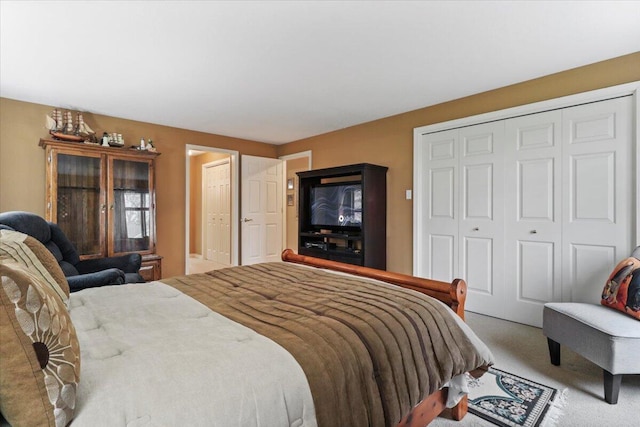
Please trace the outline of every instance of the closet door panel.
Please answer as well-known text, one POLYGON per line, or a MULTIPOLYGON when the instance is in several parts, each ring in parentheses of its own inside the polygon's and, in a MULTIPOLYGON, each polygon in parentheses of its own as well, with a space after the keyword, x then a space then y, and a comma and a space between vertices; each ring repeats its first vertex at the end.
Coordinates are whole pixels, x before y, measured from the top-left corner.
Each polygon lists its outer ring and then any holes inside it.
POLYGON ((555 212, 556 177, 555 169, 556 159, 552 157, 530 160, 522 160, 516 163, 517 184, 516 193, 516 197, 517 221, 521 222, 526 221, 533 222, 552 223, 556 217, 555 212))
POLYGON ((505 263, 505 297, 507 302, 505 312, 508 319, 541 327, 543 306, 547 302, 560 299, 561 295, 561 209, 561 176, 560 171, 561 145, 561 111, 552 111, 507 120, 505 126, 505 263))
POLYGON ((568 261, 563 277, 563 300, 599 303, 602 288, 610 272, 619 260, 629 255, 632 249, 634 184, 633 179, 632 124, 631 119, 632 97, 625 97, 563 109, 563 137, 565 141, 565 149, 563 155, 563 259, 568 261))
POLYGON ((589 222, 594 221, 609 224, 615 224, 615 152, 605 152, 601 153, 587 154, 570 156, 570 169, 571 173, 570 180, 570 195, 571 193, 569 220, 575 223, 583 221, 589 222))
POLYGON ((501 287, 494 280, 494 265, 495 261, 493 239, 489 238, 465 237, 463 241, 464 254, 463 259, 462 274, 468 284, 468 292, 480 293, 489 298, 501 299, 500 291, 501 287))
POLYGON ((489 164, 469 165, 464 167, 463 171, 464 191, 464 200, 463 202, 465 219, 478 219, 491 221, 493 218, 494 205, 493 188, 493 164, 489 164))
POLYGON ((454 130, 422 135, 419 150, 416 150, 416 155, 420 156, 424 165, 428 165, 426 169, 422 171, 419 185, 422 189, 424 197, 420 198, 417 217, 414 222, 416 227, 418 252, 422 255, 414 261, 414 275, 445 281, 450 281, 459 276, 458 269, 458 189, 459 183, 458 176, 458 131, 454 130))
POLYGON ((469 297, 466 306, 468 310, 494 316, 501 316, 504 309, 504 281, 503 277, 504 237, 504 201, 503 197, 504 169, 503 151, 504 145, 504 121, 466 127, 459 130, 459 137, 461 150, 460 161, 460 203, 461 207, 459 244, 462 249, 460 253, 460 267, 461 277, 467 281, 469 297))
POLYGON ((455 182, 455 177, 456 167, 446 167, 444 168, 435 168, 430 170, 430 182, 431 186, 430 191, 429 206, 431 219, 454 220, 454 199, 456 192, 454 188, 455 182))
POLYGON ((613 246, 593 244, 570 244, 566 266, 566 273, 568 277, 572 279, 573 283, 571 290, 571 302, 578 302, 599 304, 600 302, 603 287, 610 271, 603 273, 603 266, 611 265, 611 271, 618 261, 616 257, 617 248, 613 246))
POLYGON ((458 271, 453 261, 457 260, 456 252, 456 235, 442 235, 434 233, 430 235, 429 248, 429 257, 430 273, 429 277, 435 280, 447 281, 451 281, 451 278, 455 276, 454 271, 458 271))
POLYGON ((554 285, 558 284, 556 278, 554 256, 557 251, 553 242, 531 241, 519 241, 517 254, 518 274, 515 282, 517 287, 518 300, 535 304, 543 304, 554 299, 554 285))

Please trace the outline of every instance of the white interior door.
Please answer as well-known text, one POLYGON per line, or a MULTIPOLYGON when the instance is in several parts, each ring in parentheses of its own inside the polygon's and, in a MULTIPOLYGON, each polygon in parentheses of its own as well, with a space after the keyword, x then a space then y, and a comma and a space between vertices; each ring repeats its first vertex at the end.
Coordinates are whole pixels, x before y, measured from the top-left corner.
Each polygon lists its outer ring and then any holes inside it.
POLYGON ((216 162, 204 165, 205 199, 205 215, 206 221, 204 243, 205 241, 205 258, 222 264, 231 265, 231 230, 230 226, 231 208, 231 187, 230 164, 229 160, 225 160, 221 162, 216 162))
POLYGON ((218 209, 217 196, 215 184, 215 171, 214 167, 205 165, 203 168, 204 170, 205 194, 205 226, 203 244, 204 242, 204 258, 207 260, 215 260, 217 249, 215 243, 215 236, 219 233, 218 228, 217 211, 218 209))
POLYGON ((282 161, 278 159, 266 158, 243 155, 241 159, 241 234, 241 264, 245 265, 263 262, 279 261, 283 250, 282 237, 283 215, 283 191, 282 161))
POLYGON ((632 97, 625 97, 568 108, 563 111, 563 137, 565 144, 565 152, 563 158, 563 255, 563 287, 564 301, 599 303, 602 288, 609 274, 618 261, 629 255, 633 246, 634 224, 634 195, 632 133, 631 113, 633 109, 632 97))
POLYGON ((506 319, 541 327, 543 306, 546 302, 562 300, 562 283, 561 240, 562 232, 561 209, 561 158, 562 150, 561 129, 562 111, 556 110, 506 120, 505 169, 505 254, 504 263, 505 275, 506 319))

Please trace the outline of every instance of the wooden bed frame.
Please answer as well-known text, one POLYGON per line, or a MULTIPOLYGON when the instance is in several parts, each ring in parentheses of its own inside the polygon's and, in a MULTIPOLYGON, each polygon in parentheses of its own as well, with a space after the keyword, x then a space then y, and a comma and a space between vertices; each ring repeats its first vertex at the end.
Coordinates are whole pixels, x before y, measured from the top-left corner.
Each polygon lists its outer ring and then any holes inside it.
MULTIPOLYGON (((450 283, 422 278, 365 267, 295 254, 291 249, 285 249, 282 254, 283 261, 328 269, 383 281, 420 292, 435 298, 445 303, 460 317, 464 320, 464 307, 467 289, 465 281, 461 279, 455 279, 450 283)), ((431 394, 414 407, 410 413, 401 420, 397 427, 421 427, 425 426, 438 416, 445 408, 448 392, 446 387, 431 394)), ((451 410, 452 418, 459 421, 467 414, 467 395, 451 410)))

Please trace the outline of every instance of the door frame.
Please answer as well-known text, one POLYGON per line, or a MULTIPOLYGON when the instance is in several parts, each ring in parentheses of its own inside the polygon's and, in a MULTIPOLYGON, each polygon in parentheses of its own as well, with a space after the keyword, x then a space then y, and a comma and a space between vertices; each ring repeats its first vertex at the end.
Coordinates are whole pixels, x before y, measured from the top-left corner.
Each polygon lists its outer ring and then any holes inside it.
MULTIPOLYGON (((203 218, 201 241, 202 241, 202 251, 203 259, 207 260, 205 251, 206 252, 207 247, 206 244, 207 238, 206 240, 207 234, 206 228, 204 225, 204 218, 206 217, 207 211, 205 191, 207 187, 205 177, 205 171, 209 168, 220 166, 224 164, 228 164, 231 172, 231 158, 226 158, 206 163, 202 165, 201 184, 202 193, 201 194, 201 201, 202 213, 201 218, 203 218)), ((229 178, 229 184, 231 187, 231 175, 229 178)), ((230 235, 229 238, 232 240, 230 235)), ((230 230, 231 233, 231 227, 230 230)))
MULTIPOLYGON (((283 199, 283 210, 286 210, 287 202, 286 200, 287 196, 287 187, 286 189, 287 181, 287 161, 290 160, 307 157, 308 161, 307 170, 312 170, 312 150, 308 150, 300 152, 294 153, 287 155, 279 156, 278 159, 283 160, 283 187, 282 191, 283 199)), ((282 238, 283 244, 286 248, 287 236, 287 219, 286 215, 283 215, 282 234, 283 234, 282 238)), ((299 198, 296 194, 295 199, 299 198)))
POLYGON ((634 191, 636 195, 634 229, 636 246, 640 245, 640 183, 640 151, 638 144, 640 137, 640 80, 629 83, 610 87, 524 105, 443 122, 414 128, 413 149, 413 192, 414 196, 413 205, 413 274, 416 275, 421 256, 425 254, 426 248, 421 247, 419 237, 423 232, 420 218, 427 214, 426 209, 427 201, 420 200, 425 191, 420 173, 427 166, 422 163, 424 146, 420 143, 421 135, 447 130, 537 113, 553 109, 558 109, 625 96, 632 95, 634 110, 632 114, 632 148, 635 152, 635 163, 631 172, 636 184, 634 191))
POLYGON ((231 179, 231 266, 238 266, 239 250, 239 159, 240 154, 239 151, 213 147, 187 144, 185 146, 185 232, 185 274, 189 274, 190 237, 190 176, 191 172, 189 151, 213 152, 224 153, 230 155, 231 179))

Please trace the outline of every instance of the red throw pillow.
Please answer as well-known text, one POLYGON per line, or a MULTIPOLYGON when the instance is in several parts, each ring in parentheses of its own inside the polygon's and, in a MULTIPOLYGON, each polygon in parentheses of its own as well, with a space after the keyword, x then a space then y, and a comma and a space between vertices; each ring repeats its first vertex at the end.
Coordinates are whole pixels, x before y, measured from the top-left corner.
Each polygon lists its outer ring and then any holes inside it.
POLYGON ((639 320, 640 320, 640 260, 634 257, 629 257, 618 264, 609 277, 605 285, 602 295, 601 304, 624 312, 639 320))

